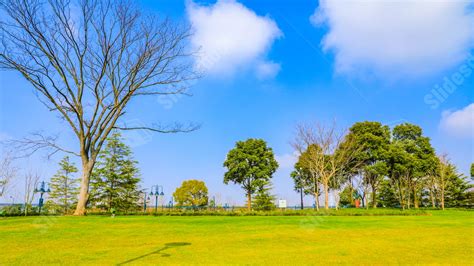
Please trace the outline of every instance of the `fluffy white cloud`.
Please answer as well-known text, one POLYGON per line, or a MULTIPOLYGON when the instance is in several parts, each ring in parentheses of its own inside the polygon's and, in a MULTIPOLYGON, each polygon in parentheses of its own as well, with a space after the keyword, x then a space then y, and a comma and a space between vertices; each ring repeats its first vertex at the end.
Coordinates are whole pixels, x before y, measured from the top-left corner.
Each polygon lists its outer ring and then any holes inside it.
POLYGON ((199 49, 199 55, 196 59, 196 66, 205 73, 221 75, 231 75, 238 70, 246 70, 250 69, 256 72, 257 77, 262 78, 274 77, 280 69, 280 65, 265 59, 265 58, 274 41, 282 36, 282 33, 275 22, 267 16, 259 16, 253 11, 241 4, 233 0, 219 0, 214 5, 206 6, 199 5, 191 1, 187 5, 187 10, 188 18, 192 24, 194 29, 194 34, 191 41, 194 48, 199 49))
POLYGON ((441 121, 440 126, 444 131, 452 135, 460 137, 467 137, 474 138, 474 102, 463 109, 454 112, 448 111, 443 112, 441 121))
POLYGON ((461 0, 457 1, 447 0, 432 1, 420 0, 391 1, 369 0, 351 0, 347 1, 331 0, 320 0, 320 5, 311 18, 312 23, 316 26, 327 25, 329 30, 322 42, 323 50, 335 52, 336 71, 340 73, 351 74, 363 72, 374 73, 380 75, 407 75, 416 76, 433 74, 457 64, 466 58, 470 49, 474 48, 474 12, 472 6, 474 0, 461 0))

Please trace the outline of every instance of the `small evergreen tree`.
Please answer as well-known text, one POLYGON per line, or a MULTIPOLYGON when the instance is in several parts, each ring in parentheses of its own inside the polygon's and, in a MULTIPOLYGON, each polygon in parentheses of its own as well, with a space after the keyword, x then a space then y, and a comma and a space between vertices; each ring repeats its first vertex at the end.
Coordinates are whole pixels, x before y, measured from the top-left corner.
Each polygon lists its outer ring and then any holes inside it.
POLYGON ((471 200, 469 196, 469 189, 473 187, 464 175, 458 172, 456 168, 453 164, 449 163, 448 166, 446 178, 447 180, 447 184, 445 194, 445 201, 446 207, 459 207, 472 206, 472 202, 468 202, 471 200))
POLYGON ((270 191, 271 189, 271 184, 268 182, 262 182, 265 184, 260 185, 253 199, 252 206, 253 209, 259 211, 267 211, 274 210, 276 207, 274 201, 275 203, 275 196, 271 195, 270 191))
POLYGON ((61 209, 64 213, 68 213, 70 209, 74 206, 77 201, 79 190, 79 179, 72 176, 79 171, 74 164, 70 160, 68 156, 65 156, 59 164, 60 168, 58 171, 51 179, 50 187, 51 191, 49 195, 49 206, 54 209, 61 209), (52 205, 57 205, 57 208, 56 208, 52 205))
POLYGON ((91 203, 96 207, 102 208, 111 211, 112 209, 126 212, 135 209, 139 207, 138 203, 140 195, 139 187, 138 183, 140 182, 139 173, 137 166, 137 162, 133 160, 131 151, 129 147, 123 143, 120 133, 114 132, 111 137, 107 140, 107 144, 99 156, 99 160, 93 172, 91 183, 91 203))

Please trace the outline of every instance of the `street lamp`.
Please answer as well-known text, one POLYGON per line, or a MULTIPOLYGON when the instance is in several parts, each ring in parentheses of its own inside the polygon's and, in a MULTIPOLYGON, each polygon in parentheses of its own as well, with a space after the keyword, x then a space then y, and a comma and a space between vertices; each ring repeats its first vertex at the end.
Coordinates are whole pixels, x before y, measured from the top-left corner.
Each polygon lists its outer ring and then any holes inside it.
POLYGON ((151 187, 150 196, 155 196, 155 213, 157 212, 158 204, 158 196, 164 196, 163 187, 164 186, 159 185, 155 185, 151 187))
POLYGON ((41 214, 41 210, 44 202, 43 196, 45 193, 49 193, 51 192, 50 188, 46 189, 46 183, 43 181, 42 181, 39 189, 37 188, 35 188, 34 193, 40 193, 40 197, 38 207, 39 205, 39 214, 41 214))

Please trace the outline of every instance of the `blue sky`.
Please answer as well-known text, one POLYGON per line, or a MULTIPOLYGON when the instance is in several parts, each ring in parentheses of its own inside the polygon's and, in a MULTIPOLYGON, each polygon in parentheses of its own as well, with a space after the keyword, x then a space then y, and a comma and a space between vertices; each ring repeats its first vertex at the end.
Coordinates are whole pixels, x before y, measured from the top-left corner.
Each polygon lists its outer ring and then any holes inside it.
MULTIPOLYGON (((355 122, 368 120, 379 121, 391 126, 407 121, 420 125, 439 153, 447 153, 463 173, 468 173, 470 163, 474 161, 474 56, 474 26, 473 1, 356 1, 311 1, 307 0, 289 1, 211 1, 143 0, 139 4, 149 12, 162 14, 193 24, 195 34, 190 43, 190 47, 199 47, 202 56, 195 59, 197 65, 205 74, 202 79, 190 85, 194 97, 159 98, 153 97, 131 104, 125 121, 129 124, 143 124, 180 121, 202 123, 202 128, 194 133, 175 135, 161 135, 145 132, 126 133, 125 137, 132 147, 141 170, 144 188, 157 184, 164 185, 167 201, 175 189, 184 179, 204 179, 211 193, 221 202, 240 205, 244 200, 244 192, 236 185, 224 185, 222 181, 225 170, 222 165, 227 153, 237 141, 252 137, 265 139, 274 150, 281 166, 274 177, 274 194, 296 205, 298 199, 289 176, 294 159, 293 151, 290 145, 296 124, 302 122, 329 122, 336 120, 339 126, 348 127, 355 122)), ((19 138, 37 130, 60 135, 64 145, 73 147, 73 136, 68 127, 39 103, 31 87, 15 73, 0 71, 0 139, 19 138)), ((38 156, 21 162, 23 170, 38 171, 46 181, 55 171, 61 155, 48 160, 38 156)), ((19 199, 23 180, 18 180, 15 194, 19 199)), ((306 202, 313 202, 308 196, 306 202)))

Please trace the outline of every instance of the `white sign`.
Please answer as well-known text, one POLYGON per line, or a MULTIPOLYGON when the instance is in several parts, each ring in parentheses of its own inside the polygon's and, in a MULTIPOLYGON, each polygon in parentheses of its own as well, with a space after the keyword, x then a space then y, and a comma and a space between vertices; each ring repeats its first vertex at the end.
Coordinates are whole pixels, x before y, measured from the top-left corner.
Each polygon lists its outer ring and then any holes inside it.
POLYGON ((279 208, 287 208, 287 204, 286 200, 279 200, 279 208))

